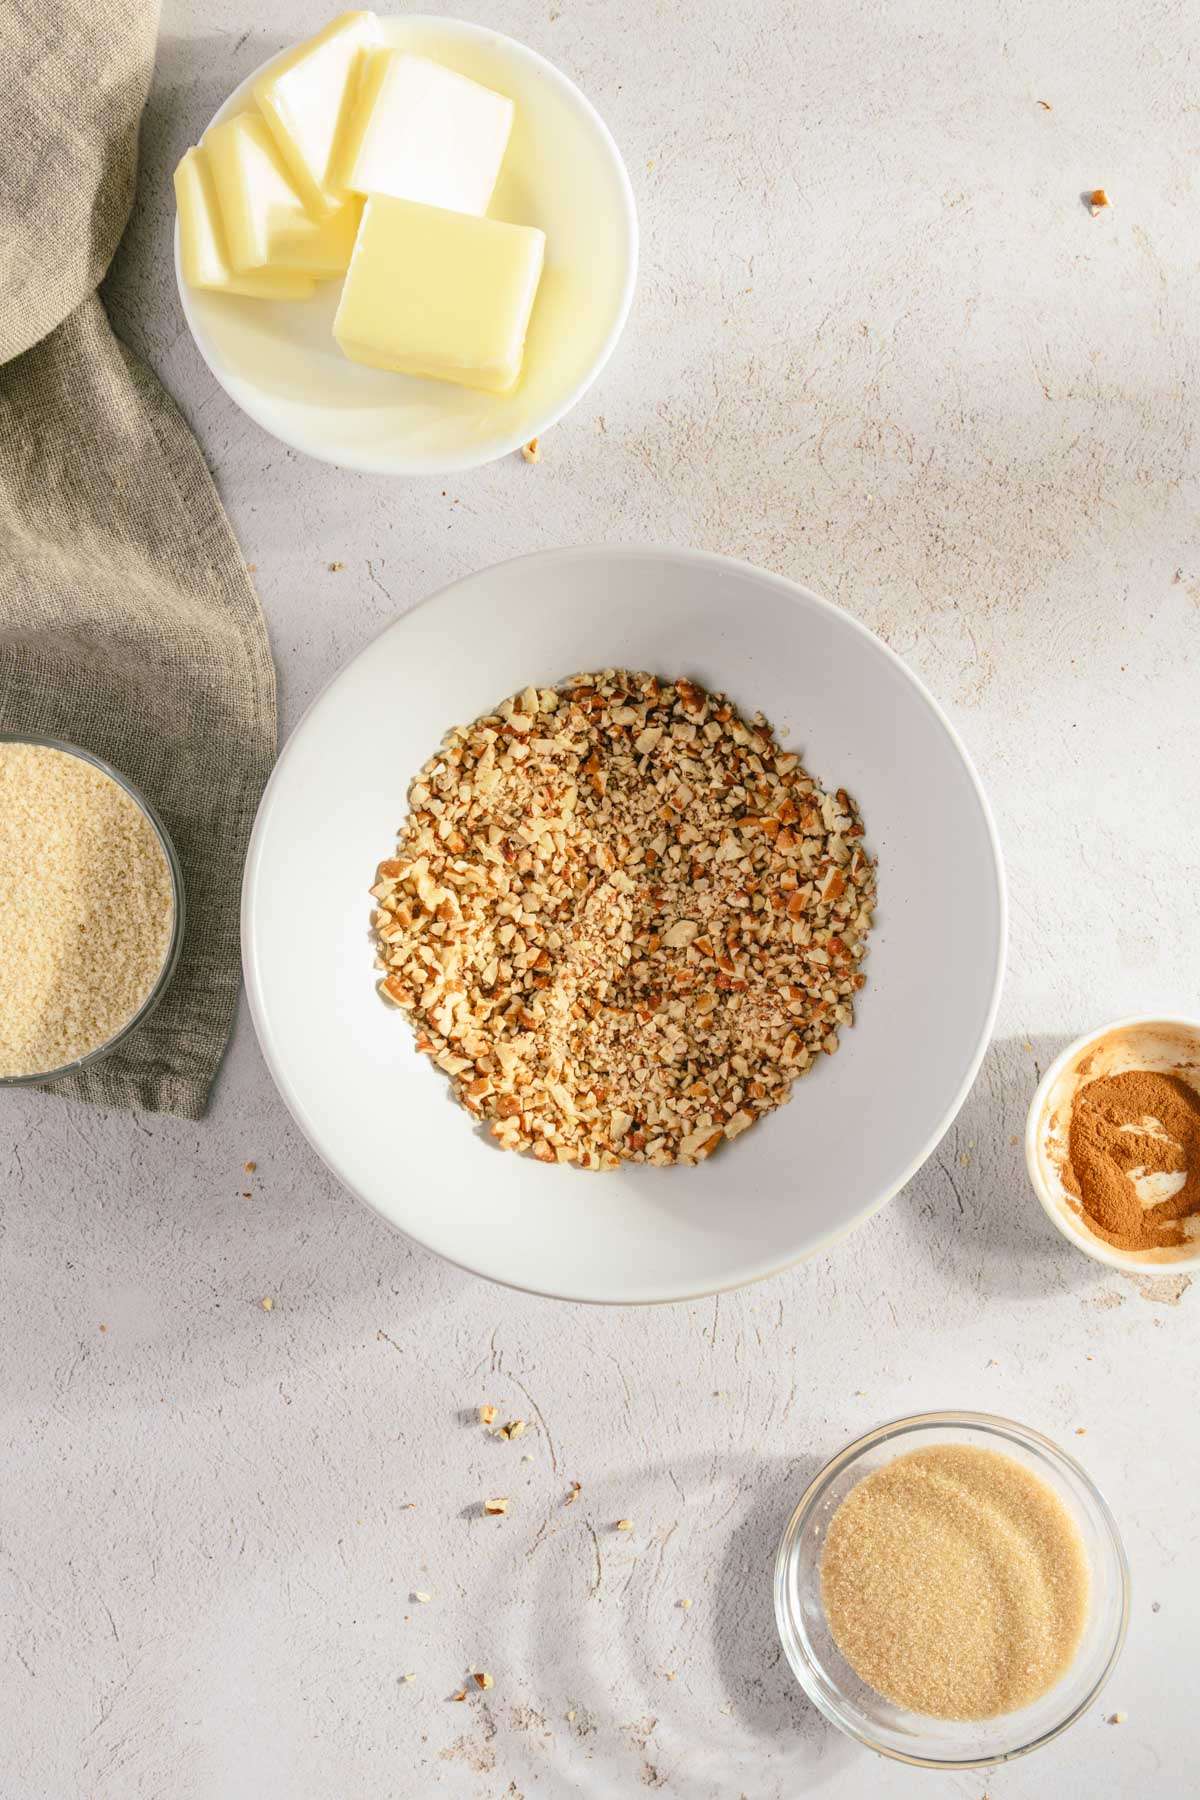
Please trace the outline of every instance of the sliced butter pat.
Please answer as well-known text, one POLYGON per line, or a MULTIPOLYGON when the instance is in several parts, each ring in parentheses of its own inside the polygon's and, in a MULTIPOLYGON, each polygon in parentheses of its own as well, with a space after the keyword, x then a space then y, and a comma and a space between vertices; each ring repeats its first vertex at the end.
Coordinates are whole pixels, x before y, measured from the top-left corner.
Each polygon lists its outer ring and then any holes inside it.
POLYGON ((349 189, 362 194, 378 193, 482 216, 490 204, 511 131, 515 111, 513 101, 427 58, 395 50, 377 50, 370 54, 346 137, 346 178, 349 189))
POLYGON ((202 142, 213 176, 231 264, 238 274, 265 266, 298 270, 320 279, 336 275, 346 269, 352 252, 360 208, 359 201, 349 202, 320 221, 313 218, 290 179, 262 117, 247 111, 211 128, 202 142))
POLYGON ((229 265, 212 174, 203 149, 189 149, 175 171, 174 180, 179 224, 181 260, 185 280, 194 287, 260 298, 304 298, 315 291, 315 279, 296 271, 263 269, 236 274, 229 265))
POLYGON ((543 232, 379 194, 369 196, 333 329, 342 351, 353 360, 400 373, 435 378, 497 393, 511 391, 520 376, 526 331, 543 266, 545 239, 543 232))
POLYGON ((363 51, 381 41, 377 18, 370 11, 350 11, 333 20, 324 30, 288 54, 257 82, 252 92, 291 176, 310 209, 318 216, 336 209, 347 193, 340 176, 343 157, 341 141, 353 108, 360 77, 363 51))

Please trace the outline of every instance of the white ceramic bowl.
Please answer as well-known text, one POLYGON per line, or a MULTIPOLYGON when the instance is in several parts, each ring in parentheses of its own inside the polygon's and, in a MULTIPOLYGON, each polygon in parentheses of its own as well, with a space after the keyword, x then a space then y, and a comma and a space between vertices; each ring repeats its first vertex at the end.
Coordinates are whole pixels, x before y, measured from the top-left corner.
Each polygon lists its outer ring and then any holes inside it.
POLYGON ((813 1479, 785 1529, 775 1565, 776 1622, 788 1662, 810 1700, 841 1730, 886 1757, 929 1768, 958 1769, 1005 1763, 1051 1741, 1084 1714, 1097 1698, 1121 1655, 1128 1623, 1131 1578, 1117 1526, 1102 1495, 1077 1462, 1037 1431, 994 1415, 960 1412, 922 1414, 883 1425, 846 1447, 813 1479), (914 1713, 883 1698, 860 1679, 838 1650, 825 1617, 821 1592, 821 1565, 829 1525, 843 1500, 858 1482, 903 1454, 947 1443, 993 1450, 1015 1459, 1053 1489, 1076 1523, 1085 1548, 1090 1580, 1088 1613, 1081 1640, 1071 1663, 1047 1694, 1017 1711, 978 1721, 942 1720, 914 1713))
POLYGON ((1082 1218, 1063 1185, 1062 1172, 1066 1157, 1074 1092, 1087 1080, 1136 1068, 1180 1074, 1200 1093, 1200 1021, 1174 1016, 1133 1016, 1113 1022, 1075 1040, 1049 1066, 1037 1090, 1028 1113, 1025 1141, 1026 1163, 1033 1188, 1051 1220, 1071 1243, 1098 1262, 1134 1274, 1200 1269, 1200 1235, 1185 1246, 1136 1252, 1120 1250, 1094 1234, 1082 1218))
POLYGON ((244 958, 251 1009, 268 1064, 299 1125, 344 1183, 417 1241, 466 1268, 512 1285, 566 1298, 618 1302, 677 1300, 745 1283, 828 1246, 885 1203, 930 1154, 962 1104, 987 1044, 1001 987, 1006 907, 1000 853, 988 807, 961 744, 939 708, 895 654, 844 612, 785 580, 722 557, 670 550, 587 548, 521 558, 463 579, 395 622, 331 683, 289 740, 263 799, 248 858, 243 901, 244 958), (453 725, 471 721, 514 690, 614 664, 695 678, 749 710, 762 709, 817 777, 855 795, 879 866, 879 908, 855 1027, 842 1033, 841 1049, 795 1085, 792 1101, 702 1166, 586 1174, 497 1151, 450 1099, 445 1079, 416 1050, 406 1020, 376 996, 367 890, 405 815, 407 783, 453 725))
MULTIPOLYGON (((268 302, 193 289, 182 279, 177 225, 174 262, 183 310, 199 352, 220 385, 255 422, 297 450, 344 467, 385 474, 429 476, 474 468, 512 451, 555 425, 591 387, 616 345, 631 305, 637 265, 637 221, 632 190, 620 152, 599 115, 572 82, 536 52, 493 30, 462 20, 417 14, 380 19, 387 43, 425 54, 512 97, 517 120, 489 216, 543 228, 548 239, 545 270, 531 321, 523 376, 513 395, 497 396, 368 368, 344 358, 331 335, 342 282, 326 282, 306 301, 268 302)), ((214 116, 214 124, 251 104, 251 88, 271 60, 244 81, 214 116)))

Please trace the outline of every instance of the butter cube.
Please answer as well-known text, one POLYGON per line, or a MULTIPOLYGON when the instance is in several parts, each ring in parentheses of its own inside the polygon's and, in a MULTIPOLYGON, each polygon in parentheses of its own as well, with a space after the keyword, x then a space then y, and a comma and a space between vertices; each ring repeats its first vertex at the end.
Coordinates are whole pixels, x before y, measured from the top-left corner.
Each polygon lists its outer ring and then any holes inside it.
POLYGON ((360 202, 350 202, 319 221, 313 218, 287 172, 262 117, 247 111, 212 127, 203 140, 221 213, 231 266, 238 274, 265 266, 298 270, 319 279, 335 276, 347 268, 353 248, 360 202))
POLYGON ((334 19, 324 30, 289 53, 255 84, 253 94, 291 177, 309 208, 317 216, 336 210, 347 194, 341 179, 342 138, 354 106, 364 50, 380 41, 379 23, 370 11, 349 11, 334 19))
POLYGON ((478 215, 487 213, 511 131, 515 109, 511 100, 423 56, 392 50, 378 50, 370 53, 346 138, 346 179, 349 189, 362 194, 378 193, 478 215))
POLYGON ((253 297, 286 299, 308 297, 315 289, 315 279, 296 271, 263 269, 237 274, 230 267, 211 170, 203 149, 189 149, 175 171, 174 182, 179 223, 181 258, 184 277, 191 286, 253 297))
POLYGON ((545 238, 541 231, 373 193, 366 201, 361 228, 333 327, 336 340, 348 358, 380 368, 453 382, 495 393, 510 392, 520 376, 526 331, 543 266, 545 238))

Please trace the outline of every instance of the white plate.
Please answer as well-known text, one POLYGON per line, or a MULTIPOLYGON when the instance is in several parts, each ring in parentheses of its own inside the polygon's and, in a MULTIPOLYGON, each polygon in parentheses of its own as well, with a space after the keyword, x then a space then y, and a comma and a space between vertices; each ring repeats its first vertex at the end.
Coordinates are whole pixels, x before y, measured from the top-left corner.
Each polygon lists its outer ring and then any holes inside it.
MULTIPOLYGON (((474 468, 512 451, 557 423, 590 388, 618 341, 632 300, 637 260, 637 223, 632 191, 621 154, 599 115, 572 82, 541 56, 506 36, 465 21, 427 14, 380 19, 387 43, 420 52, 510 96, 516 102, 516 123, 489 216, 543 228, 547 238, 546 264, 529 331, 523 377, 512 396, 496 396, 365 367, 343 358, 331 334, 342 282, 323 283, 307 301, 269 302, 192 289, 182 278, 177 224, 174 266, 183 310, 198 349, 218 383, 251 418, 285 443, 322 460, 369 472, 409 475, 438 474, 474 468)), ((251 105, 251 88, 270 61, 243 82, 214 116, 213 124, 251 105)))
POLYGON ((330 684, 289 740, 263 798, 249 853, 243 899, 244 962, 252 1012, 268 1065, 301 1129, 343 1183, 416 1241, 469 1270, 518 1287, 578 1300, 628 1302, 683 1299, 749 1282, 828 1246, 879 1208, 921 1166, 953 1119, 981 1062, 998 1002, 1006 938, 1002 858, 987 804, 963 748, 939 708, 898 658, 847 614, 786 580, 716 556, 667 550, 590 548, 549 552, 506 563, 459 581, 393 624, 330 684), (469 722, 516 689, 611 665, 687 675, 728 692, 742 710, 762 709, 822 782, 845 786, 858 801, 879 872, 879 905, 856 1026, 843 1032, 841 1049, 795 1085, 792 1101, 701 1166, 591 1174, 501 1152, 474 1130, 438 1071, 415 1050, 408 1022, 376 996, 367 893, 379 861, 392 853, 409 781, 452 725, 469 722))

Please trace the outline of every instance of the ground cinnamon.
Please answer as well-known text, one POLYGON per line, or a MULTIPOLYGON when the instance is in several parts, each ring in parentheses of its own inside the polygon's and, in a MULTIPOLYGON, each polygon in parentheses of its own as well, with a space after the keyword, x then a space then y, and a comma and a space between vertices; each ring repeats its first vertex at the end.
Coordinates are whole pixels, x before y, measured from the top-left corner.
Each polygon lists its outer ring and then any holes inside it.
POLYGON ((1090 1081, 1078 1091, 1073 1101, 1064 1182, 1093 1232, 1118 1249, 1134 1251, 1177 1246, 1191 1242, 1183 1222, 1200 1211, 1200 1095, 1180 1076, 1146 1070, 1132 1070, 1090 1081), (1134 1181, 1145 1175, 1184 1173, 1184 1182, 1170 1197, 1152 1205, 1144 1205, 1134 1181))

